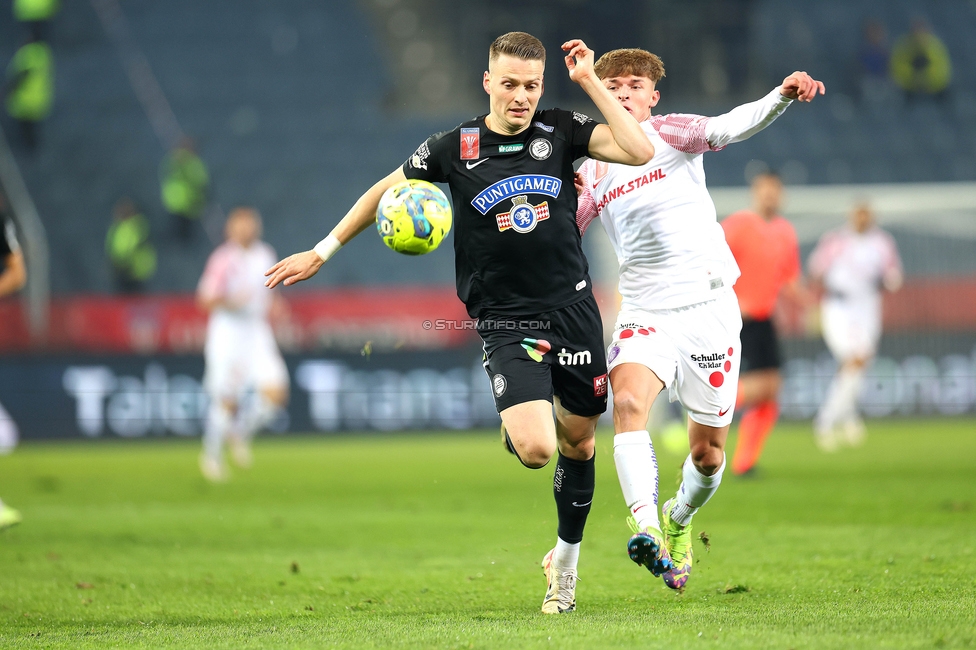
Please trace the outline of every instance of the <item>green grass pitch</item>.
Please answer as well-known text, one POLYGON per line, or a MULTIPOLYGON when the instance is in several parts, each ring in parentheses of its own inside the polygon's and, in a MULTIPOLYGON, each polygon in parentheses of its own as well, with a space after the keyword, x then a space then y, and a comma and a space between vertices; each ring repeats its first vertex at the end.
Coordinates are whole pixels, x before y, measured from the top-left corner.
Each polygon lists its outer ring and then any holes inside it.
MULTIPOLYGON (((695 530, 709 533, 711 551, 696 542, 696 567, 685 594, 673 593, 626 557, 628 528, 613 465, 610 433, 602 430, 598 439, 598 486, 581 556, 577 612, 559 617, 539 613, 545 583, 538 563, 556 538, 550 470, 527 471, 502 450, 495 434, 410 434, 260 440, 254 468, 222 486, 207 485, 196 472, 197 444, 190 441, 25 445, 0 462, 0 496, 24 513, 25 523, 0 534, 0 647, 186 647, 645 648, 919 648, 976 646, 976 422, 970 419, 870 422, 867 446, 827 457, 813 448, 808 425, 782 424, 769 442, 760 477, 747 481, 728 476, 714 499, 696 516, 695 530)), ((661 453, 662 499, 674 492, 680 458, 661 453)))

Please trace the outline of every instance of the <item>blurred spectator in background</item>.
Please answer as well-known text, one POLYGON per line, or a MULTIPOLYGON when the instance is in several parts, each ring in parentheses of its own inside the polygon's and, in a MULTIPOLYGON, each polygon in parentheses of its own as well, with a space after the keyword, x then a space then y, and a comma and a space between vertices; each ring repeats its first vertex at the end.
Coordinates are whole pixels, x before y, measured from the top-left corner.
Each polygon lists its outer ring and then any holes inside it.
POLYGON ((264 271, 275 263, 277 258, 273 249, 261 240, 261 220, 257 211, 248 207, 238 207, 231 211, 225 226, 226 241, 211 254, 199 283, 197 293, 198 305, 210 314, 205 345, 205 387, 211 400, 204 433, 200 469, 206 479, 216 482, 226 480, 228 475, 223 455, 224 442, 229 443, 232 459, 240 468, 251 465, 250 443, 255 434, 273 421, 288 400, 289 382, 288 372, 277 346, 269 319, 278 294, 264 286, 264 271))
POLYGON ((117 289, 121 293, 140 293, 155 273, 157 264, 157 256, 155 248, 150 240, 150 226, 148 220, 130 199, 122 198, 116 204, 113 211, 113 220, 106 237, 106 251, 114 271, 117 289))
POLYGON ((859 445, 864 439, 864 425, 857 412, 857 403, 866 368, 876 353, 881 333, 882 311, 881 289, 896 291, 902 285, 902 268, 896 245, 891 235, 875 225, 874 216, 869 206, 862 204, 854 207, 847 225, 824 234, 808 260, 811 279, 822 288, 821 313, 823 337, 839 367, 814 423, 815 440, 822 451, 835 451, 840 444, 859 445))
POLYGON ((876 101, 887 97, 891 94, 892 86, 889 70, 890 50, 889 52, 887 30, 882 22, 872 19, 865 24, 863 35, 864 39, 858 53, 859 88, 862 100, 867 101, 876 101))
MULTIPOLYGON (((19 290, 25 285, 27 276, 23 255, 15 235, 14 223, 7 213, 4 197, 0 194, 0 265, 0 298, 7 296, 19 290)), ((1 404, 0 407, 0 453, 8 453, 16 446, 19 435, 16 425, 1 404)), ((6 505, 0 499, 0 530, 7 528, 20 522, 23 518, 18 511, 6 505)))
POLYGON ((727 242, 742 273, 734 286, 739 303, 743 324, 740 336, 742 352, 736 410, 745 409, 740 420, 738 440, 732 462, 732 472, 738 475, 749 473, 760 457, 764 443, 776 423, 779 413, 778 399, 781 384, 779 344, 772 318, 780 293, 797 302, 805 302, 806 293, 801 284, 801 267, 798 240, 792 224, 780 215, 783 188, 780 178, 771 171, 756 175, 752 182, 753 209, 736 212, 722 222, 727 242))
POLYGON ((40 40, 48 36, 47 31, 47 26, 60 9, 60 0, 13 0, 13 14, 15 19, 29 26, 34 39, 40 40))
POLYGON ((926 96, 944 97, 951 80, 951 62, 948 50, 941 40, 933 34, 924 20, 917 18, 913 21, 910 33, 898 38, 892 53, 890 66, 892 77, 910 100, 926 96))
POLYGON ((20 124, 24 141, 29 150, 33 150, 38 143, 37 125, 49 115, 54 98, 54 67, 52 51, 48 45, 32 36, 28 42, 17 50, 7 69, 7 79, 4 89, 8 114, 20 124))
POLYGON ((175 219, 177 232, 181 239, 187 239, 192 235, 194 224, 198 223, 206 207, 210 181, 207 167, 195 151, 195 145, 191 139, 186 138, 165 157, 160 166, 161 197, 164 207, 175 219))

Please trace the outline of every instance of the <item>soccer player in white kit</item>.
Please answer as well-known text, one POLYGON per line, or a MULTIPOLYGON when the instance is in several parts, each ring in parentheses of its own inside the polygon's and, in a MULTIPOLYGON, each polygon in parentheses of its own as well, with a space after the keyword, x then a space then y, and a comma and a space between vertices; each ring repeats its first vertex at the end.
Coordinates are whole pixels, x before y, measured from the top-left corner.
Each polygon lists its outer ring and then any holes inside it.
POLYGON ((665 74, 659 57, 637 48, 608 52, 596 63, 596 72, 613 95, 641 124, 657 153, 647 165, 632 167, 587 160, 580 169, 581 194, 577 221, 582 230, 599 215, 619 260, 619 291, 623 299, 608 353, 615 433, 614 461, 635 534, 627 544, 630 557, 674 589, 683 589, 690 575, 692 563, 691 519, 719 487, 725 465, 724 445, 733 415, 739 366, 741 316, 732 287, 739 273, 706 188, 701 154, 744 140, 771 124, 794 100, 811 101, 824 85, 803 72, 795 72, 766 96, 718 117, 678 114, 651 116, 661 96, 654 86, 665 74), (682 466, 683 481, 676 496, 662 505, 663 533, 658 513, 658 472, 656 458, 646 426, 649 410, 659 392, 666 388, 689 412, 688 433, 691 452, 682 466))
POLYGON ((824 341, 840 366, 814 422, 815 441, 823 451, 835 451, 841 443, 856 445, 864 440, 864 427, 857 411, 857 402, 866 367, 875 355, 881 334, 882 304, 882 290, 895 291, 902 285, 902 267, 896 245, 891 235, 875 225, 873 214, 869 206, 862 204, 853 208, 847 225, 824 234, 808 260, 808 266, 811 278, 822 287, 821 318, 824 341))
MULTIPOLYGON (((27 279, 25 260, 16 236, 13 222, 5 213, 4 197, 0 194, 0 297, 11 295, 25 286, 27 279)), ((9 453, 16 446, 19 436, 16 424, 4 408, 0 404, 0 454, 9 453)), ((22 513, 0 501, 0 531, 22 521, 22 513)))
POLYGON ((205 385, 210 401, 200 464, 202 473, 210 480, 219 481, 228 478, 223 456, 223 443, 230 443, 232 457, 240 467, 250 466, 250 441, 254 434, 269 423, 287 400, 289 383, 287 369, 276 344, 269 319, 275 295, 265 289, 263 272, 278 259, 274 250, 260 239, 261 225, 259 214, 252 208, 240 207, 231 211, 226 224, 226 241, 211 254, 198 287, 197 296, 199 305, 210 313, 205 348, 205 385), (242 399, 249 389, 255 393, 247 409, 242 408, 242 399))

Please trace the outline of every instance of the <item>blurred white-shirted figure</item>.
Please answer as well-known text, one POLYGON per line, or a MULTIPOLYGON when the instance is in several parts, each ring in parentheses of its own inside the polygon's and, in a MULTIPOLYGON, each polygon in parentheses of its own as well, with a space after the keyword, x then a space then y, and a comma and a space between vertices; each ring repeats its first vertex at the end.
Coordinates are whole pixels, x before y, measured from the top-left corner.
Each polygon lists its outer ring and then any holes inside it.
POLYGON ((864 427, 857 411, 857 402, 867 365, 875 355, 880 338, 882 322, 882 290, 895 291, 901 286, 903 277, 900 259, 894 240, 891 235, 875 225, 871 207, 862 204, 853 208, 847 225, 824 234, 808 260, 810 277, 822 286, 821 317, 824 340, 840 366, 815 420, 815 439, 822 450, 833 451, 842 443, 857 445, 864 440, 864 427))
MULTIPOLYGON (((14 223, 5 215, 5 206, 2 195, 0 195, 0 297, 7 296, 21 289, 26 283, 27 278, 25 261, 15 234, 14 223)), ((0 404, 0 454, 10 453, 17 444, 19 436, 16 424, 4 408, 0 404)), ((20 523, 22 519, 20 512, 6 505, 0 499, 0 530, 20 523)))
POLYGON ((232 459, 242 468, 251 464, 250 442, 256 432, 268 424, 287 401, 289 382, 287 370, 277 346, 269 320, 275 295, 265 289, 263 272, 278 259, 274 250, 261 240, 261 220, 253 208, 239 207, 230 212, 225 229, 226 241, 211 254, 197 289, 198 305, 210 313, 205 348, 205 385, 210 401, 200 464, 203 475, 213 481, 226 480, 227 470, 223 458, 223 445, 225 441, 230 445, 232 459), (242 399, 249 390, 254 390, 254 399, 243 409, 242 399))

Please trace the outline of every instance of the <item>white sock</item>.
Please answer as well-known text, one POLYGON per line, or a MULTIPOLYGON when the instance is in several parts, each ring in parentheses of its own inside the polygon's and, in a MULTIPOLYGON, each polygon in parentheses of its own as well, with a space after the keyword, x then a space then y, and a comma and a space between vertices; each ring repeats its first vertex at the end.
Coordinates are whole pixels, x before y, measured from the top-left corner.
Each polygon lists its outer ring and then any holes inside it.
POLYGON ((856 417, 857 402, 863 381, 864 373, 863 367, 858 369, 841 369, 832 381, 826 398, 821 407, 816 417, 816 430, 821 433, 828 433, 837 427, 840 423, 856 417))
POLYGON ((690 455, 686 459, 682 468, 683 480, 675 499, 675 504, 671 512, 671 520, 682 526, 688 525, 691 521, 693 516, 711 497, 719 487, 726 464, 724 456, 722 464, 714 475, 708 476, 701 474, 694 465, 690 455))
POLYGON ((232 417, 219 399, 212 399, 208 411, 208 417, 203 438, 203 448, 206 456, 214 460, 221 461, 223 457, 223 444, 228 431, 232 424, 232 417))
POLYGON ((640 529, 653 528, 660 530, 658 507, 658 466, 649 434, 646 430, 619 433, 614 436, 614 459, 618 476, 625 502, 633 515, 640 529))
POLYGON ((580 543, 570 544, 557 537, 556 547, 553 556, 553 564, 561 570, 576 570, 579 556, 580 543))

